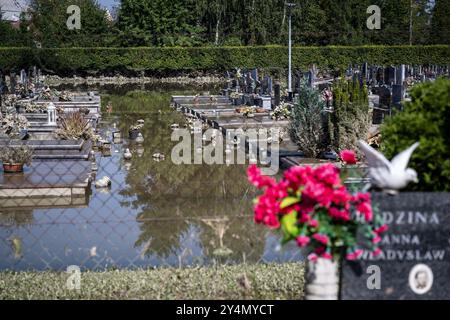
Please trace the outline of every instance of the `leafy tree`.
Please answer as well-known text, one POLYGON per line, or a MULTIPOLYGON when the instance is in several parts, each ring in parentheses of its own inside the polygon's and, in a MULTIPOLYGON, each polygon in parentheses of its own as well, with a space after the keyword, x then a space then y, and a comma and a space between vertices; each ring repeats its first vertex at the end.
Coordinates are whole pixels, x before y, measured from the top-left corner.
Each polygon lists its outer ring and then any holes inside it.
MULTIPOLYGON (((2 14, 0 10, 0 46, 15 46, 17 47, 22 46, 26 46, 28 43, 28 36, 26 31, 23 27, 23 23, 19 29, 12 27, 10 23, 7 21, 2 20, 2 14)), ((23 22, 23 15, 21 19, 23 22)))
POLYGON ((120 44, 127 46, 131 45, 138 46, 185 46, 198 45, 202 43, 200 35, 203 28, 198 23, 194 11, 195 5, 195 1, 191 0, 172 0, 169 6, 166 1, 162 0, 147 1, 135 0, 123 0, 119 12, 119 19, 118 24, 120 44))
POLYGON ((89 47, 107 45, 110 41, 109 37, 111 33, 111 29, 109 24, 106 19, 105 11, 101 9, 96 0, 32 0, 30 6, 30 28, 34 39, 44 47, 67 47, 71 46, 80 47, 89 47), (69 30, 66 23, 69 16, 66 9, 71 5, 76 5, 80 7, 81 15, 81 29, 69 30))

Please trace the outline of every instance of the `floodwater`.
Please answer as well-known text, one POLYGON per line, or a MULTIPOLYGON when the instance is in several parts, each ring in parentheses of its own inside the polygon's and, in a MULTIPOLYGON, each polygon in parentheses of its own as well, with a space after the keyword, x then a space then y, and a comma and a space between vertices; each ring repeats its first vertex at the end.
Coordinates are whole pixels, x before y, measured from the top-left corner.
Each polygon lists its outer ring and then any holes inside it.
POLYGON ((0 270, 66 270, 67 266, 76 265, 83 269, 98 270, 113 268, 161 267, 168 266, 175 267, 224 264, 298 261, 303 258, 294 244, 280 248, 280 234, 253 223, 252 200, 256 194, 254 188, 247 183, 246 166, 232 165, 174 165, 170 159, 171 149, 178 142, 172 142, 170 124, 184 122, 179 113, 169 107, 171 95, 194 94, 198 92, 153 89, 152 91, 138 91, 102 92, 103 105, 110 102, 114 108, 111 113, 104 112, 99 129, 110 138, 114 123, 125 138, 122 142, 113 144, 111 156, 107 157, 97 154, 98 173, 97 178, 108 176, 112 181, 112 188, 104 190, 96 189, 94 185, 86 205, 78 207, 27 209, 10 209, 0 212, 0 270), (126 134, 130 125, 139 119, 145 119, 145 126, 142 132, 145 139, 144 145, 139 146, 128 141, 126 134), (123 154, 128 147, 134 155, 131 161, 124 161, 123 154), (164 161, 154 161, 153 156, 157 152, 166 156, 164 161))

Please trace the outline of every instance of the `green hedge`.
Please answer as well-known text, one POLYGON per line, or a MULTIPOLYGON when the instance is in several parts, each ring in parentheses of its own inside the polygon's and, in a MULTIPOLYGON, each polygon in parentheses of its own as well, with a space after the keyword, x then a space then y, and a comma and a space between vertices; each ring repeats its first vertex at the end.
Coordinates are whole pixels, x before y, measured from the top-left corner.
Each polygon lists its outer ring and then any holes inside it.
MULTIPOLYGON (((287 48, 283 46, 257 46, 255 47, 209 47, 183 48, 179 47, 163 48, 140 47, 134 48, 56 48, 39 49, 23 48, 0 48, 0 69, 8 70, 21 68, 37 65, 46 70, 60 74, 90 72, 134 71, 171 72, 216 71, 230 70, 235 67, 278 69, 287 67, 287 48)), ((383 65, 392 64, 434 64, 445 65, 450 64, 450 45, 439 45, 437 46, 374 46, 340 47, 336 46, 322 47, 293 47, 293 63, 296 68, 304 68, 314 63, 320 67, 339 68, 345 67, 352 63, 361 63, 366 61, 370 63, 383 65)))

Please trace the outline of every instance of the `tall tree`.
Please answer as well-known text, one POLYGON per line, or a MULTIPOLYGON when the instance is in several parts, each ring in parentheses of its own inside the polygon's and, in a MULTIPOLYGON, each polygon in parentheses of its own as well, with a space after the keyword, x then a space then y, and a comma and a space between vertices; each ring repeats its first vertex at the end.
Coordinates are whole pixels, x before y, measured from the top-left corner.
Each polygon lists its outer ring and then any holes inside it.
POLYGON ((166 46, 184 46, 197 45, 201 43, 201 36, 202 28, 198 23, 195 13, 195 0, 172 0, 168 6, 167 1, 161 0, 146 1, 138 0, 122 0, 121 6, 119 10, 119 16, 118 27, 120 34, 120 43, 123 45, 132 45, 143 46, 147 45, 166 46))
POLYGON ((87 47, 107 45, 109 36, 111 32, 110 26, 106 18, 105 11, 101 9, 96 0, 32 0, 30 6, 30 28, 34 39, 45 47, 72 46, 82 46, 87 47), (67 13, 67 8, 71 5, 76 5, 80 7, 81 29, 68 30, 67 21, 69 17, 67 13))
POLYGON ((450 44, 450 0, 436 0, 435 5, 433 10, 433 14, 431 24, 431 42, 438 44, 450 44))

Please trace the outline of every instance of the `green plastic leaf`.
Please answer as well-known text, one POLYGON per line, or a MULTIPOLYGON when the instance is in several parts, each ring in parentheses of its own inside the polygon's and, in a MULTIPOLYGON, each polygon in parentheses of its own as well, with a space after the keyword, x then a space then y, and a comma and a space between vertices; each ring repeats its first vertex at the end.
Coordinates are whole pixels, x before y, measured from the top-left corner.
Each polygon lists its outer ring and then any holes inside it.
POLYGON ((299 232, 300 231, 298 227, 297 216, 297 212, 292 212, 292 213, 285 215, 281 218, 281 223, 282 229, 287 237, 292 239, 298 236, 299 232))
POLYGON ((287 197, 281 202, 280 207, 282 209, 284 209, 293 205, 300 202, 300 199, 296 197, 287 197))

